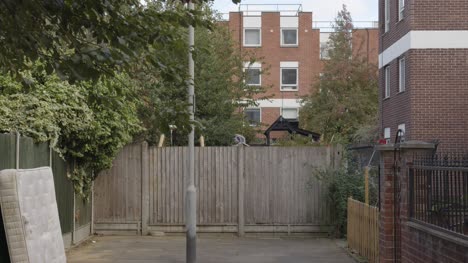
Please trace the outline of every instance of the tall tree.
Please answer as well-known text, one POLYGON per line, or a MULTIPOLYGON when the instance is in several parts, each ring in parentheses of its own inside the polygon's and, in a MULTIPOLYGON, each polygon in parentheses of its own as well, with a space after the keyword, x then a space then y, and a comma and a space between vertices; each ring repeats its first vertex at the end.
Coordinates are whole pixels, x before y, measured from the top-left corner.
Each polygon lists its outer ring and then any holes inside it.
MULTIPOLYGON (((239 108, 237 102, 243 99, 248 101, 255 94, 262 92, 263 88, 251 87, 244 84, 243 63, 246 59, 247 53, 243 57, 235 46, 228 28, 217 22, 217 14, 213 12, 209 5, 199 5, 198 8, 207 20, 211 20, 213 25, 211 28, 199 27, 195 28, 195 48, 194 52, 195 68, 195 121, 197 137, 204 134, 206 145, 229 145, 233 143, 233 138, 236 133, 253 136, 253 131, 249 125, 244 125, 243 114, 235 110, 239 108)), ((142 92, 146 94, 141 97, 147 98, 140 112, 146 129, 144 137, 154 143, 161 134, 170 134, 169 125, 174 125, 178 128, 174 132, 174 144, 179 145, 184 145, 189 131, 187 108, 187 92, 184 79, 175 80, 161 75, 156 71, 139 68, 137 72, 141 78, 138 82, 143 86, 142 92)), ((179 51, 173 50, 172 55, 166 59, 172 63, 187 65, 186 31, 184 27, 173 32, 181 36, 179 45, 161 48, 179 49, 179 51)))
MULTIPOLYGON (((140 53, 145 51, 149 45, 155 44, 164 45, 170 45, 173 40, 172 28, 176 26, 187 26, 191 24, 205 24, 199 13, 182 8, 158 10, 147 8, 148 4, 167 2, 163 0, 82 0, 78 1, 70 0, 1 0, 0 6, 0 70, 12 72, 16 74, 27 66, 24 62, 25 58, 33 61, 41 59, 47 73, 57 72, 62 78, 81 79, 97 78, 103 74, 113 74, 115 70, 131 66, 136 57, 141 58, 140 53)), ((142 61, 159 68, 167 68, 160 60, 160 54, 156 53, 142 61)), ((198 4, 212 0, 197 0, 198 4)), ((172 73, 177 74, 178 70, 174 69, 172 73)))
POLYGON ((307 129, 316 131, 321 133, 323 142, 336 142, 347 143, 352 141, 357 130, 364 126, 372 125, 376 119, 378 108, 378 97, 377 66, 369 63, 365 57, 353 56, 352 43, 353 24, 351 16, 344 4, 335 20, 334 31, 330 37, 329 44, 330 48, 329 55, 329 60, 325 61, 323 73, 313 90, 312 94, 304 99, 304 105, 300 114, 301 125, 307 129))

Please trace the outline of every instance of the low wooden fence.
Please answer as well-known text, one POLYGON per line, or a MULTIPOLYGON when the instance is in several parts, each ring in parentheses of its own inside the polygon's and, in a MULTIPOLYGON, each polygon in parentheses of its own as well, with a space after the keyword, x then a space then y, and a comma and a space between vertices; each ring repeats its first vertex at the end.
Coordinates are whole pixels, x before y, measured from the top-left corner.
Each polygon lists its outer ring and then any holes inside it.
POLYGON ((379 212, 377 207, 373 207, 361 202, 355 200, 349 197, 348 202, 347 236, 349 248, 356 251, 359 255, 367 258, 370 263, 377 262, 379 261, 379 212))
MULTIPOLYGON (((317 168, 336 165, 341 157, 340 148, 326 147, 196 147, 195 174, 197 193, 197 220, 199 232, 228 232, 241 234, 252 232, 291 233, 315 233, 326 232, 329 225, 329 211, 323 196, 323 185, 312 176, 312 171, 317 168)), ((151 231, 160 232, 185 232, 184 202, 185 196, 188 151, 187 147, 169 147, 163 148, 149 147, 145 143, 126 146, 115 160, 112 169, 102 172, 95 181, 95 229, 99 234, 111 231, 129 231, 146 234, 151 231)))

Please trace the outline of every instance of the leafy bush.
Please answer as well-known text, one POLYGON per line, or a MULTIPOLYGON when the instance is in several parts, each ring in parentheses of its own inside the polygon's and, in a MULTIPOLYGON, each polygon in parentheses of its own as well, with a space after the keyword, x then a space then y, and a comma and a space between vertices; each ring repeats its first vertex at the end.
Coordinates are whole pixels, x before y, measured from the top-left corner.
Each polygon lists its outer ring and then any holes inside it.
POLYGON ((6 75, 0 75, 0 132, 17 132, 33 138, 35 142, 43 142, 50 141, 53 148, 65 159, 73 162, 74 169, 70 174, 70 178, 74 183, 76 192, 86 198, 89 192, 93 175, 104 169, 110 168, 112 161, 120 149, 132 140, 132 136, 140 130, 137 109, 138 100, 134 93, 132 86, 125 76, 119 75, 120 79, 110 79, 102 78, 96 82, 79 82, 72 84, 61 80, 55 75, 46 75, 36 64, 30 72, 23 72, 23 80, 19 81, 6 75))
MULTIPOLYGON (((358 164, 352 161, 348 154, 345 152, 343 162, 339 168, 328 167, 326 168, 319 168, 313 171, 312 175, 313 177, 309 184, 312 184, 318 180, 320 181, 325 189, 324 196, 330 209, 330 218, 326 218, 327 223, 332 222, 333 227, 330 234, 339 237, 344 237, 346 234, 347 220, 347 201, 349 197, 359 201, 364 202, 365 194, 365 185, 364 170, 360 168, 358 164)), ((377 171, 374 168, 369 174, 369 196, 371 205, 376 204, 378 199, 378 195, 377 191, 378 187, 375 179, 377 175, 377 171)))
POLYGON ((276 145, 281 146, 318 146, 319 144, 318 142, 314 142, 312 138, 296 134, 289 135, 288 133, 288 135, 278 140, 277 139, 276 145))

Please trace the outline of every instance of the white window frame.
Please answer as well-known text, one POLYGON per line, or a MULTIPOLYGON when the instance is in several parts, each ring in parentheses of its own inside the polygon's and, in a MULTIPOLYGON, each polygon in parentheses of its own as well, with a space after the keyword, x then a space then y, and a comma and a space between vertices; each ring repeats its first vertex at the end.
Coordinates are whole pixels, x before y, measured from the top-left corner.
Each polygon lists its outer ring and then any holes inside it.
POLYGON ((245 77, 244 83, 248 86, 253 86, 257 87, 262 85, 262 80, 261 67, 258 67, 253 66, 249 67, 245 67, 244 69, 245 77), (259 70, 259 83, 257 84, 250 84, 245 81, 246 79, 247 81, 247 77, 248 75, 247 70, 249 70, 250 69, 259 70))
POLYGON ((299 117, 299 108, 284 107, 280 109, 281 111, 280 113, 282 117, 286 119, 283 115, 285 109, 286 110, 295 110, 296 112, 296 116, 298 116, 294 119, 298 119, 299 117))
POLYGON ((260 126, 260 125, 262 121, 262 108, 258 107, 248 107, 250 108, 245 108, 244 111, 244 115, 246 110, 259 110, 259 117, 260 115, 259 122, 257 124, 253 124, 249 122, 249 126, 254 127, 260 126))
POLYGON ((299 44, 299 32, 298 28, 281 28, 280 37, 280 42, 282 47, 297 47, 299 44), (284 42, 283 31, 285 30, 295 30, 296 32, 296 43, 294 44, 285 44, 284 42))
POLYGON ((291 91, 295 92, 299 90, 299 68, 297 67, 280 67, 280 91, 291 91), (294 85, 287 84, 283 85, 283 80, 282 75, 283 69, 295 69, 296 71, 296 89, 284 88, 285 87, 290 87, 294 85))
POLYGON ((399 59, 399 92, 404 92, 406 89, 406 61, 404 57, 403 57, 399 59))
POLYGON ((243 28, 243 45, 246 47, 261 47, 262 45, 262 32, 261 28, 257 27, 245 27, 247 28, 243 28), (259 34, 259 44, 246 44, 246 30, 258 30, 259 34))
POLYGON ((403 20, 404 16, 405 4, 405 0, 399 0, 398 5, 399 9, 398 7, 399 21, 403 20))
POLYGON ((388 66, 387 65, 384 69, 384 99, 389 98, 391 94, 391 80, 390 67, 388 66))
POLYGON ((384 32, 388 32, 389 31, 390 23, 390 0, 385 0, 384 6, 385 4, 384 11, 384 28, 385 28, 384 32))

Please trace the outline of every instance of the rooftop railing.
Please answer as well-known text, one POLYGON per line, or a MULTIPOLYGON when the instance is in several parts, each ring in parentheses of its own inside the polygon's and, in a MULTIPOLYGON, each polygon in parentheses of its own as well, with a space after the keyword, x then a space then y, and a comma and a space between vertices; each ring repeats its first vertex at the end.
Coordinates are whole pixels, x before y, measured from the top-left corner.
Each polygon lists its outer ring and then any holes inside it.
MULTIPOLYGON (((333 32, 335 27, 335 21, 314 21, 312 27, 315 29, 319 29, 323 32, 333 32)), ((368 28, 373 29, 378 28, 378 21, 353 21, 353 27, 356 29, 363 29, 368 28)))
POLYGON ((301 11, 302 13, 302 4, 240 4, 238 12, 243 12, 245 16, 260 16, 262 12, 279 12, 283 16, 298 16, 301 11))

